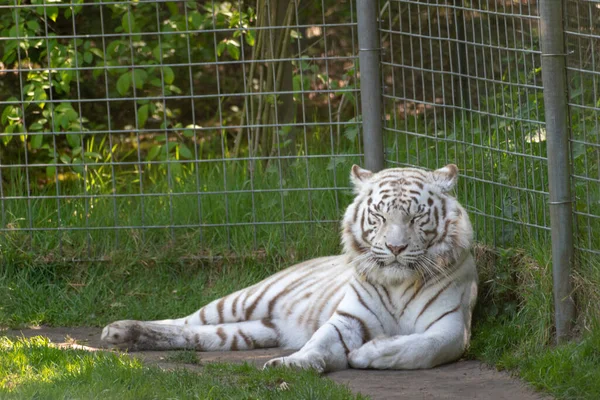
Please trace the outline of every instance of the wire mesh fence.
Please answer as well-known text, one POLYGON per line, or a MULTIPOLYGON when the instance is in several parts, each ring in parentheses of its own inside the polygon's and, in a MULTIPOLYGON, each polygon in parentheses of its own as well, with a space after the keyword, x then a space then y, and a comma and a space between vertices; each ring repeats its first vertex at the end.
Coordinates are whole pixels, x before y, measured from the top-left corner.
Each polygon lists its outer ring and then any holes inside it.
POLYGON ((460 2, 403 0, 382 2, 381 37, 385 52, 382 63, 384 74, 386 120, 387 158, 391 165, 413 165, 434 168, 452 162, 460 166, 463 177, 458 195, 471 213, 478 239, 494 245, 507 246, 528 235, 543 241, 548 240, 549 220, 547 213, 547 170, 542 88, 540 70, 539 19, 535 3, 494 1, 460 2))
POLYGON ((362 156, 359 126, 356 15, 352 1, 301 0, 217 1, 34 1, 27 3, 15 0, 0 6, 0 44, 2 60, 0 95, 2 146, 0 150, 0 184, 1 230, 9 244, 49 258, 103 258, 116 249, 168 241, 187 242, 192 249, 259 248, 270 242, 281 244, 306 237, 316 223, 330 227, 335 233, 347 185, 347 169, 362 156))
MULTIPOLYGON (((337 242, 338 220, 351 197, 347 174, 352 163, 362 163, 357 11, 354 0, 116 1, 37 0, 26 3, 15 0, 0 5, 0 231, 7 248, 27 251, 48 258, 95 259, 109 256, 116 249, 185 242, 191 252, 256 249, 310 243, 316 229, 327 229, 333 242, 337 242)), ((450 162, 458 164, 463 178, 457 193, 473 218, 478 240, 497 246, 509 246, 531 238, 543 246, 550 238, 545 118, 541 72, 540 18, 537 1, 470 0, 378 0, 386 166, 414 166, 434 168, 450 162)), ((600 213, 598 60, 599 8, 595 1, 569 0, 565 3, 565 34, 568 51, 569 104, 578 248, 589 255, 600 251, 596 229, 600 213)))
POLYGON ((567 50, 567 61, 569 92, 568 102, 570 118, 572 153, 572 168, 575 203, 576 224, 578 233, 576 247, 586 255, 600 254, 600 244, 598 236, 593 233, 598 229, 600 221, 600 172, 599 168, 600 158, 599 118, 600 104, 600 69, 598 64, 600 60, 600 6, 597 2, 581 0, 568 0, 565 5, 565 34, 567 50))

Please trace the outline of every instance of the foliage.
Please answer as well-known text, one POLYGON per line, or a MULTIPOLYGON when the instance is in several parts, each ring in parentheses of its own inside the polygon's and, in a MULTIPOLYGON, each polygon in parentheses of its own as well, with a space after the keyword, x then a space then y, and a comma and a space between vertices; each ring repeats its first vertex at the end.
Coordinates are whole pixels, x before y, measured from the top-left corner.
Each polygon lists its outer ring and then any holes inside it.
MULTIPOLYGON (((34 171, 34 180, 41 184, 59 186, 63 180, 79 180, 92 192, 103 191, 102 183, 111 180, 126 181, 133 172, 154 182, 158 179, 182 180, 194 172, 195 164, 190 161, 243 156, 254 153, 249 143, 242 145, 243 129, 226 127, 243 125, 245 98, 234 94, 244 91, 242 60, 251 57, 256 46, 267 47, 266 30, 256 30, 257 18, 262 17, 266 22, 265 13, 257 15, 254 2, 200 2, 184 0, 168 2, 92 2, 57 0, 42 6, 42 0, 34 0, 30 7, 0 8, 0 35, 9 38, 0 44, 1 61, 11 79, 0 87, 0 156, 5 164, 43 164, 49 167, 34 171), (146 163, 151 173, 142 173, 140 163, 146 163), (125 162, 136 170, 120 166, 125 162)), ((338 106, 337 121, 349 120, 356 105, 352 92, 356 75, 353 65, 346 71, 325 71, 325 63, 311 61, 311 56, 320 55, 323 38, 306 40, 298 29, 292 29, 282 42, 299 61, 293 63, 290 86, 300 86, 305 91, 329 86, 337 91, 333 103, 338 106)), ((293 155, 301 145, 289 128, 280 130, 273 138, 280 143, 271 152, 287 147, 293 155)), ((295 94, 292 103, 285 105, 293 115, 299 106, 312 113, 304 99, 295 94)), ((307 6, 298 9, 307 23, 318 20, 307 6)), ((280 103, 280 96, 267 96, 264 104, 273 107, 280 103)), ((347 39, 339 53, 352 52, 347 39)), ((314 112, 322 113, 323 106, 313 101, 314 112)), ((338 18, 348 18, 346 11, 338 13, 338 18)), ((338 4, 326 6, 332 10, 340 8, 338 4)))
MULTIPOLYGON (((252 7, 235 8, 230 2, 199 3, 194 1, 157 3, 151 2, 117 2, 101 6, 74 1, 81 6, 68 6, 69 2, 61 0, 54 1, 52 6, 41 6, 42 0, 34 0, 31 7, 0 10, 0 35, 13 38, 2 42, 2 62, 10 69, 30 70, 16 75, 11 86, 0 90, 21 95, 8 97, 1 112, 0 127, 5 160, 18 159, 24 156, 22 149, 25 144, 30 162, 50 164, 45 178, 53 179, 58 167, 82 177, 87 171, 80 165, 107 162, 134 155, 130 147, 112 141, 106 134, 114 130, 124 133, 131 139, 136 137, 133 130, 155 129, 166 131, 164 135, 151 135, 144 152, 145 161, 193 159, 200 126, 184 122, 180 117, 181 111, 168 105, 164 97, 182 95, 184 89, 189 90, 192 69, 175 66, 196 62, 213 63, 217 58, 239 60, 239 41, 244 40, 252 46, 254 33, 249 27, 255 16, 252 7), (215 50, 213 34, 197 34, 204 30, 223 30, 215 50), (124 118, 123 111, 134 114, 136 118, 124 118)), ((212 80, 210 74, 202 73, 192 78, 196 81, 212 80)), ((171 167, 175 176, 181 168, 178 163, 171 167)))

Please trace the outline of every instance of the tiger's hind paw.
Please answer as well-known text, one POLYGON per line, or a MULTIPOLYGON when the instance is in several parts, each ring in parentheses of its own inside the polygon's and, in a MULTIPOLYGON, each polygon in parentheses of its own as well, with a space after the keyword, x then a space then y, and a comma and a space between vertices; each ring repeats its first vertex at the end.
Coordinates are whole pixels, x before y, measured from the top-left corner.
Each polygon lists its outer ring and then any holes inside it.
POLYGON ((292 356, 275 358, 269 361, 264 365, 263 369, 274 367, 284 366, 292 368, 301 369, 312 369, 320 374, 325 371, 325 363, 323 359, 319 357, 306 358, 304 357, 295 357, 293 354, 292 356))
POLYGON ((136 346, 136 342, 140 335, 140 329, 138 321, 128 320, 114 322, 104 327, 101 336, 101 340, 107 344, 115 347, 135 350, 136 346))

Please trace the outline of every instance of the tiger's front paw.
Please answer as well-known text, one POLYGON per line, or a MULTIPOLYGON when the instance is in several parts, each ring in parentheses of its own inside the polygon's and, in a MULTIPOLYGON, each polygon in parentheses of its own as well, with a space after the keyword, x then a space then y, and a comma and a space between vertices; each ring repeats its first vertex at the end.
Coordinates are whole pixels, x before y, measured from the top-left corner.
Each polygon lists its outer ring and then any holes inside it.
POLYGON ((353 368, 360 369, 364 369, 368 368, 373 367, 373 363, 376 362, 376 353, 373 342, 368 342, 362 346, 352 351, 348 355, 348 361, 349 365, 353 368))
POLYGON ((137 340, 141 333, 138 321, 128 320, 114 322, 104 327, 101 336, 101 340, 109 345, 121 348, 135 349, 137 340))
POLYGON ((325 370, 325 362, 323 358, 315 355, 313 356, 297 356, 293 354, 291 356, 285 357, 281 357, 273 359, 267 362, 264 366, 264 368, 283 366, 294 368, 303 369, 312 369, 322 374, 325 370))

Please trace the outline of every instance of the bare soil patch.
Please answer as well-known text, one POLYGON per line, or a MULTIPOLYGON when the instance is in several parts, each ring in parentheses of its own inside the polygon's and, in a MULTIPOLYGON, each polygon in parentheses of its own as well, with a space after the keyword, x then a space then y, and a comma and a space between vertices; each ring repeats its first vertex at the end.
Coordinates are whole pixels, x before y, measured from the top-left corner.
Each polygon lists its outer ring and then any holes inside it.
MULTIPOLYGON (((497 371, 477 361, 469 360, 460 361, 429 370, 407 371, 346 370, 326 374, 327 378, 346 385, 352 390, 370 396, 373 400, 386 399, 415 399, 424 400, 437 399, 518 400, 545 400, 551 397, 537 393, 521 381, 511 377, 508 373, 497 371)), ((183 367, 193 369, 201 369, 203 363, 214 362, 249 362, 261 367, 265 362, 274 357, 289 354, 290 351, 279 349, 263 349, 248 351, 226 352, 209 352, 197 353, 202 363, 198 365, 168 362, 168 352, 160 352, 154 351, 129 353, 133 356, 166 369, 183 367)), ((101 328, 78 327, 74 328, 52 327, 41 327, 37 329, 31 329, 0 331, 1 335, 30 337, 39 335, 49 338, 53 343, 69 348, 81 348, 92 351, 107 350, 100 341, 101 328)))

